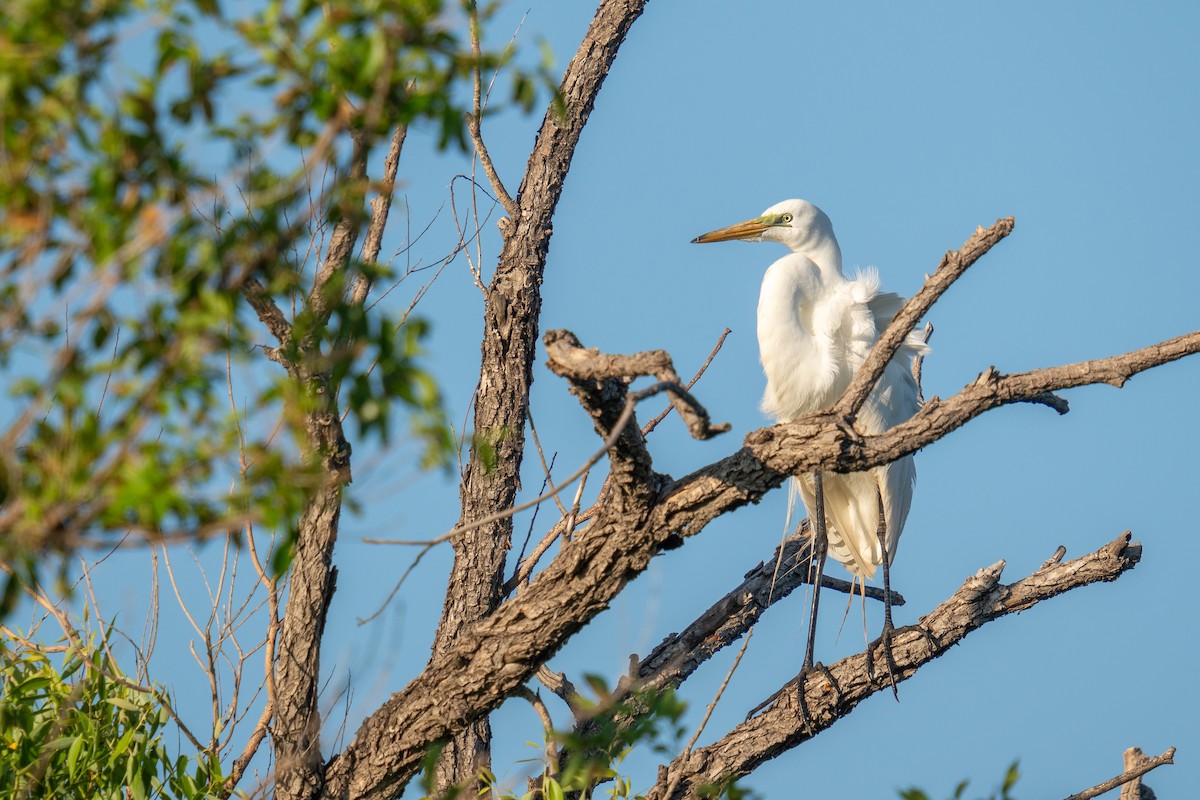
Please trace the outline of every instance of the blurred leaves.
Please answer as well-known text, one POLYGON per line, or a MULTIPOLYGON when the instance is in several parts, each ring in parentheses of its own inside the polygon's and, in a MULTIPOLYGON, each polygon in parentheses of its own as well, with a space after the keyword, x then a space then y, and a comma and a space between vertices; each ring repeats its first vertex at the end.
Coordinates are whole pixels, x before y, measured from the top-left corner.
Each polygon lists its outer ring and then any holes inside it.
MULTIPOLYGON (((10 397, 0 412, 0 560, 16 565, 32 580, 39 554, 129 533, 149 539, 230 534, 249 521, 293 531, 306 500, 323 479, 321 457, 307 423, 313 413, 348 413, 360 440, 388 442, 400 433, 417 448, 420 468, 447 464, 456 447, 422 346, 430 325, 414 315, 367 309, 348 300, 356 278, 379 283, 392 277, 385 264, 335 263, 332 277, 310 297, 333 225, 364 226, 371 183, 352 179, 357 140, 363 157, 399 123, 425 126, 442 146, 463 145, 472 70, 508 69, 515 84, 511 104, 527 109, 549 76, 549 61, 532 71, 511 66, 512 51, 471 53, 467 13, 458 3, 433 0, 269 0, 252 8, 207 0, 10 0, 0 18, 0 358, 10 397), (261 286, 260 304, 277 306, 295 333, 285 342, 272 341, 243 296, 249 285, 261 286), (263 363, 272 354, 289 368, 263 363)), ((497 5, 479 9, 485 24, 497 5)))

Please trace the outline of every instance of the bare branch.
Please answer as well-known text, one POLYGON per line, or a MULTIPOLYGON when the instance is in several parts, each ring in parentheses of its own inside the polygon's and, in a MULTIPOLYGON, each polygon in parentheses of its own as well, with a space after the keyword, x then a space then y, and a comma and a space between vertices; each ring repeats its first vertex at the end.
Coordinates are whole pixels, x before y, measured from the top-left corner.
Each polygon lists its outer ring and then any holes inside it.
MULTIPOLYGON (((502 593, 507 596, 517 585, 526 583, 540 558, 560 536, 569 536, 576 526, 591 519, 600 504, 608 499, 612 481, 607 476, 593 505, 580 513, 577 508, 579 492, 571 514, 564 514, 563 518, 550 529, 528 557, 520 561, 516 571, 502 586, 502 593)), ((705 372, 719 351, 731 330, 727 327, 721 334, 709 355, 685 387, 690 391, 705 372)), ((649 435, 665 418, 675 406, 671 404, 641 428, 643 438, 649 435)))
MULTIPOLYGON (((785 539, 769 561, 762 562, 745 574, 745 580, 719 600, 680 633, 670 635, 650 652, 640 663, 637 675, 640 687, 651 688, 677 687, 703 663, 751 629, 768 607, 785 598, 800 585, 811 584, 815 575, 807 533, 798 531, 785 539)), ((823 575, 821 586, 852 595, 856 590, 851 582, 823 575)), ((876 587, 865 587, 866 596, 883 601, 884 593, 876 587)), ((897 607, 905 602, 902 596, 892 591, 892 604, 897 607)))
POLYGON ((481 134, 482 102, 481 71, 482 67, 479 34, 479 18, 476 0, 468 0, 468 11, 471 47, 475 62, 473 73, 473 112, 465 116, 475 151, 497 197, 511 218, 516 219, 520 213, 520 208, 508 192, 496 171, 481 134))
POLYGON ((1070 796, 1065 800, 1091 800, 1119 786, 1126 785, 1121 794, 1123 800, 1129 795, 1136 800, 1140 795, 1140 777, 1150 771, 1165 764, 1172 764, 1176 748, 1172 747, 1162 754, 1153 758, 1146 757, 1139 748, 1133 747, 1126 750, 1124 755, 1126 771, 1110 780, 1079 793, 1070 796), (1126 792, 1131 783, 1135 792, 1126 792))
POLYGON ((333 307, 332 298, 327 295, 326 287, 335 273, 346 266, 359 234, 362 220, 360 192, 366 181, 366 167, 370 146, 362 130, 351 130, 353 145, 349 173, 339 187, 343 195, 337 201, 340 217, 335 226, 323 262, 315 275, 308 299, 309 307, 320 320, 327 320, 333 307))
POLYGON ((729 430, 730 424, 712 425, 706 411, 682 386, 669 355, 661 350, 647 351, 630 355, 618 355, 604 354, 594 349, 584 348, 572 332, 562 330, 547 331, 544 340, 549 358, 548 365, 553 372, 572 381, 573 390, 580 388, 583 382, 597 383, 617 379, 630 379, 634 377, 652 375, 664 385, 677 387, 667 390, 673 405, 695 439, 704 440, 729 430))
MULTIPOLYGON (((379 193, 371 202, 371 214, 360 256, 363 263, 372 264, 377 262, 382 240, 393 198, 400 154, 407 135, 407 125, 402 123, 395 127, 389 149, 384 162, 384 173, 378 183, 379 193)), ((370 280, 365 273, 359 273, 356 277, 351 293, 351 302, 356 305, 362 304, 370 290, 370 280)))
MULTIPOLYGON (((699 787, 726 782, 749 773, 762 762, 792 748, 831 726, 871 694, 888 688, 887 681, 876 682, 869 674, 867 652, 846 657, 798 687, 794 680, 781 688, 777 702, 759 715, 740 724, 716 742, 672 763, 660 775, 657 785, 646 795, 651 800, 697 797, 699 787), (669 796, 665 790, 672 784, 679 787, 669 796), (799 704, 803 703, 808 713, 799 714, 799 704)), ((1029 608, 1042 601, 1095 582, 1115 580, 1138 563, 1142 553, 1140 544, 1131 542, 1128 532, 1095 552, 1065 563, 1053 563, 1010 585, 999 583, 1004 561, 980 571, 916 625, 898 630, 893 642, 897 680, 909 679, 922 665, 943 654, 972 631, 993 620, 1029 608)), ((871 644, 877 664, 882 656, 879 640, 871 644)))
POLYGON ((241 286, 242 292, 262 322, 281 345, 287 345, 291 339, 291 324, 279 308, 266 289, 257 278, 248 275, 243 281, 241 286))
POLYGON ((998 220, 990 229, 979 228, 959 250, 946 253, 932 276, 927 278, 921 290, 908 301, 880 336, 866 359, 834 408, 836 413, 853 421, 868 396, 892 358, 918 322, 948 288, 971 266, 996 244, 1012 232, 1015 222, 1012 217, 998 220))
POLYGON ((546 741, 545 752, 546 765, 551 768, 556 764, 558 759, 557 748, 554 738, 554 722, 539 694, 522 685, 516 694, 531 704, 543 726, 546 741))

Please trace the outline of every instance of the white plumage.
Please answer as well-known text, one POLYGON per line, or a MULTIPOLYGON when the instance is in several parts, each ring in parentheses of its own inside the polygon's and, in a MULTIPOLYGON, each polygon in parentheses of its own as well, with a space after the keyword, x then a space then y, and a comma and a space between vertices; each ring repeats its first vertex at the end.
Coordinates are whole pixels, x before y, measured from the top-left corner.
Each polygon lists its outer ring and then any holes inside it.
MULTIPOLYGON (((840 250, 829 217, 808 201, 793 199, 776 204, 754 219, 708 233, 692 240, 699 243, 728 240, 777 241, 792 251, 769 266, 762 281, 757 318, 760 355, 767 380, 762 409, 781 423, 831 407, 842 394, 879 336, 904 303, 898 295, 879 292, 879 275, 871 268, 849 279, 843 275, 840 250)), ((883 500, 890 563, 909 511, 916 471, 911 455, 894 462, 859 474, 822 474, 830 554, 858 578, 872 578, 883 560, 878 537, 878 491, 883 500)), ((928 350, 919 337, 910 334, 857 416, 856 426, 863 434, 878 434, 912 417, 919 408, 917 385, 910 368, 912 358, 928 350)), ((814 507, 813 475, 802 475, 794 483, 810 513, 814 507)))

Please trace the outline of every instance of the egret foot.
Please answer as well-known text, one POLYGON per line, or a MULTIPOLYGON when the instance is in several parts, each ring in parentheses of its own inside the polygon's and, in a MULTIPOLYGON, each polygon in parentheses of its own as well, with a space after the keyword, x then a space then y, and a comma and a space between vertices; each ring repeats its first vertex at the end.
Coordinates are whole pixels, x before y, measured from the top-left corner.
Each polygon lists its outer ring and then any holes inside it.
POLYGON ((898 701, 897 681, 895 676, 897 669, 892 651, 892 637, 895 629, 888 619, 880 637, 868 645, 866 652, 868 677, 872 684, 876 683, 874 656, 874 650, 876 646, 882 646, 884 651, 884 659, 887 670, 887 677, 893 693, 894 698, 898 701))
POLYGON ((837 699, 837 705, 840 705, 843 697, 841 690, 831 672, 821 662, 817 662, 799 674, 795 682, 796 704, 801 720, 805 727, 806 733, 811 737, 817 732, 813 724, 812 717, 807 705, 806 694, 806 685, 809 677, 816 673, 820 673, 836 693, 837 699))
POLYGON ((940 644, 930 631, 920 624, 906 626, 906 627, 900 630, 914 630, 920 634, 929 645, 933 654, 939 653, 942 649, 940 644))
POLYGON ((745 717, 745 721, 748 721, 754 717, 760 712, 774 704, 774 703, 780 696, 783 690, 779 690, 757 705, 750 710, 745 717))

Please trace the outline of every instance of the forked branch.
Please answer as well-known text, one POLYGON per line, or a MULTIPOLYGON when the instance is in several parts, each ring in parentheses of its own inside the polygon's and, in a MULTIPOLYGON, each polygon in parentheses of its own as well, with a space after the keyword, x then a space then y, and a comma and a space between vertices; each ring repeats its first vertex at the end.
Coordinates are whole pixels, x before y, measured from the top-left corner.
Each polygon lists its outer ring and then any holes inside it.
POLYGON ((876 342, 867 358, 834 408, 836 413, 853 420, 891 359, 919 321, 958 278, 996 244, 1012 232, 1016 221, 1011 217, 998 220, 988 229, 979 228, 959 250, 946 253, 932 276, 928 277, 919 292, 909 299, 876 342))

